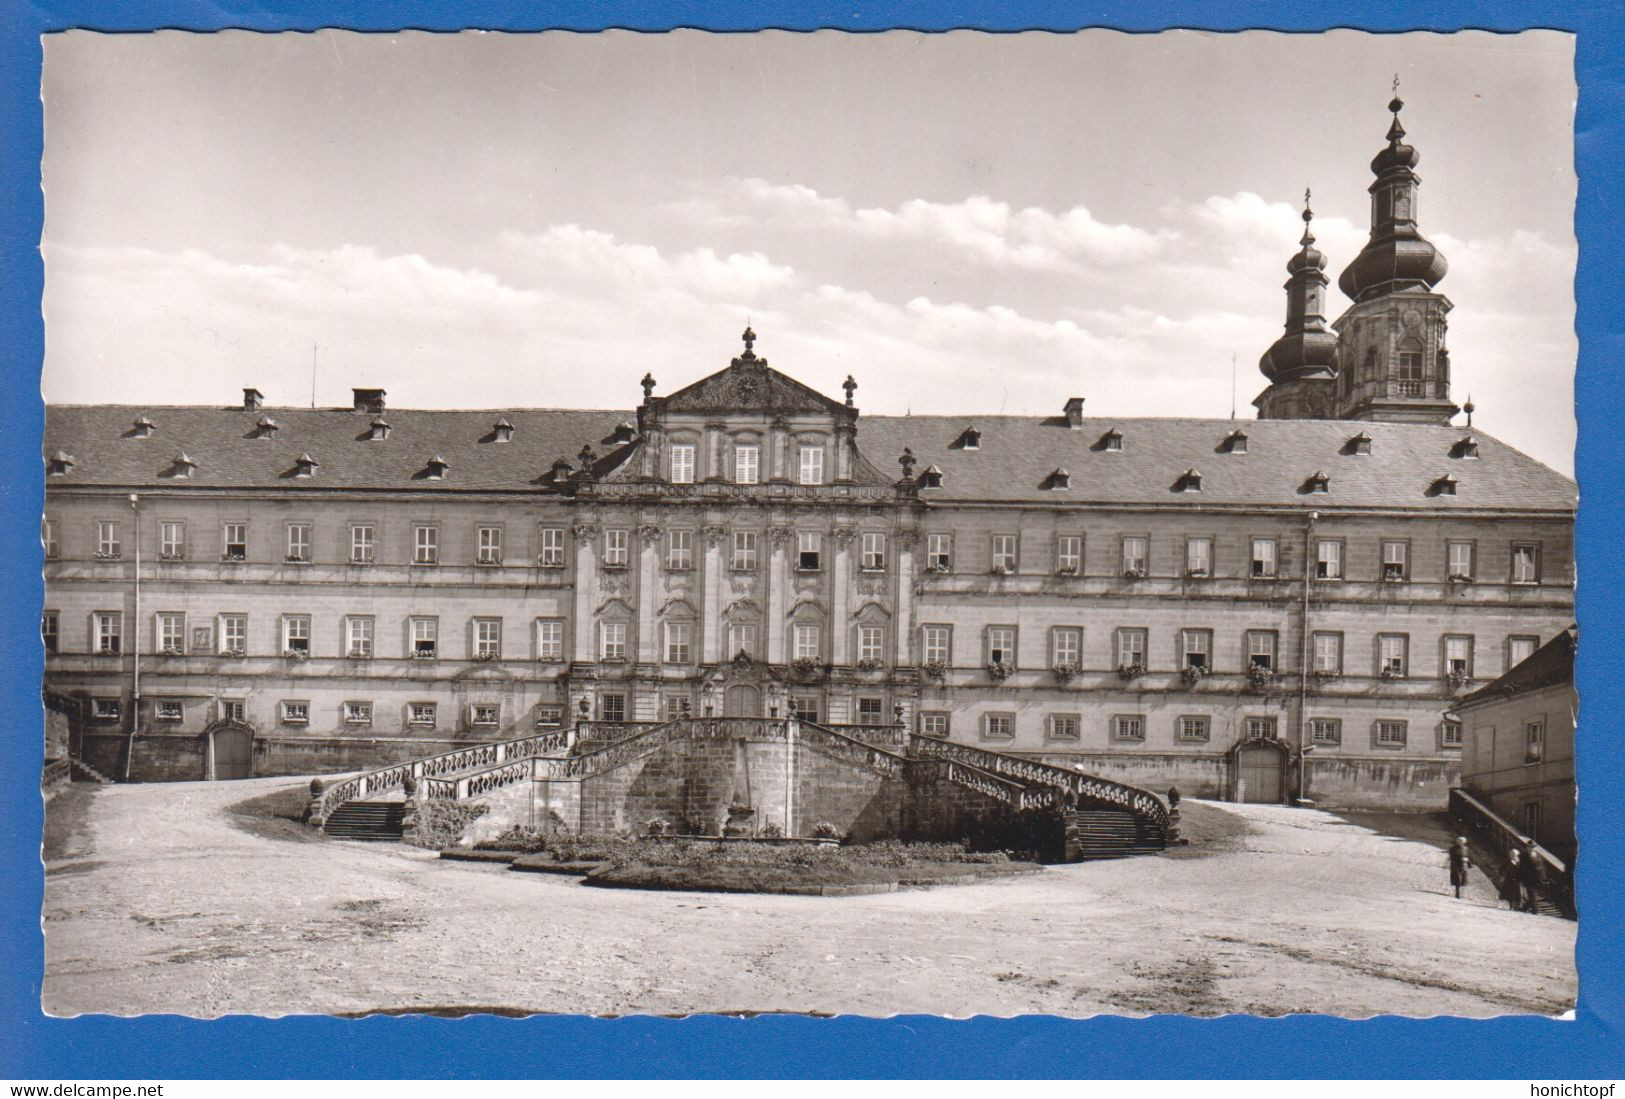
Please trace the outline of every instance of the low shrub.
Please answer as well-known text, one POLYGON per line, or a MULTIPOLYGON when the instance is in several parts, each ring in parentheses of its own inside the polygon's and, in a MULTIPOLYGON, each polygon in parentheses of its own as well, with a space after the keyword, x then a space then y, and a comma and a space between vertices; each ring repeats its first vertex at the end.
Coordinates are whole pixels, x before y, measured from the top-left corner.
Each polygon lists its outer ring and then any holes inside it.
POLYGON ((407 841, 414 845, 437 850, 457 845, 468 825, 489 811, 487 804, 466 804, 450 801, 427 801, 418 806, 415 835, 407 841))

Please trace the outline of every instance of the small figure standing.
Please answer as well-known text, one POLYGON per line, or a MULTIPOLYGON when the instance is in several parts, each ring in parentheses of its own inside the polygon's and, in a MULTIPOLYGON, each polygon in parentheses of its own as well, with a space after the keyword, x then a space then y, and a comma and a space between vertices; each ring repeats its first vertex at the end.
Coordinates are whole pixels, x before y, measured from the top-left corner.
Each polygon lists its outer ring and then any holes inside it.
POLYGON ((1449 860, 1450 880, 1456 898, 1460 899, 1462 889, 1468 882, 1468 871, 1472 864, 1465 837, 1457 837, 1454 843, 1449 850, 1449 860))
POLYGON ((1499 898, 1507 902, 1510 910, 1515 911, 1519 909, 1522 896, 1521 873, 1521 850, 1515 846, 1508 853, 1507 867, 1501 878, 1499 889, 1499 898))
POLYGON ((1167 792, 1167 801, 1170 809, 1178 809, 1181 799, 1181 795, 1177 787, 1171 785, 1167 792))
POLYGON ((1535 849, 1534 841, 1526 841, 1522 850, 1519 868, 1519 882, 1522 888, 1522 911, 1530 913, 1538 913, 1538 891, 1544 879, 1543 867, 1535 849))

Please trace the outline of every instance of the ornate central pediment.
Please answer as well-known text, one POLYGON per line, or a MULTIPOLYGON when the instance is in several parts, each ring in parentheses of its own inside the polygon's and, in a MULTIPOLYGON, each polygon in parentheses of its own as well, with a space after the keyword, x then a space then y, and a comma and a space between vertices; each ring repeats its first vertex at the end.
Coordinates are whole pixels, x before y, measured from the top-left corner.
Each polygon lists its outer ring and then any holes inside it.
POLYGON ((774 416, 814 415, 850 415, 853 410, 774 369, 752 352, 746 352, 725 369, 702 379, 664 398, 652 401, 661 414, 699 413, 759 414, 774 416))

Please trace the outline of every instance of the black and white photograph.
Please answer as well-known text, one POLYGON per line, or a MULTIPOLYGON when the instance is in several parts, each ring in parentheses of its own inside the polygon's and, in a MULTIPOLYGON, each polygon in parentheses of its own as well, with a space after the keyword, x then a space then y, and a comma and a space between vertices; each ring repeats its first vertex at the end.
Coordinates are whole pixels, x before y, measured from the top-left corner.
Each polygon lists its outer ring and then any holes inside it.
POLYGON ((1576 1007, 1575 370, 1575 36, 1567 33, 788 33, 310 33, 47 34, 44 38, 43 707, 44 1012, 53 1016, 512 1015, 1564 1016, 1576 1007))

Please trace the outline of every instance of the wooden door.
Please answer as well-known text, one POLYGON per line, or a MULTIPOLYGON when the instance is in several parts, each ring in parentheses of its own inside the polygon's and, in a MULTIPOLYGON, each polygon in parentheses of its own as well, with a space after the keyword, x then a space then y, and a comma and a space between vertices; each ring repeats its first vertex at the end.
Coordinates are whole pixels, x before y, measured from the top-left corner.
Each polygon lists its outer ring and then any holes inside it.
POLYGON ((1242 801, 1249 803, 1281 803, 1281 787, 1282 754, 1271 748, 1259 746, 1243 749, 1238 756, 1238 774, 1243 784, 1242 801))
POLYGON ((724 717, 761 717, 760 692, 755 686, 744 684, 734 684, 727 689, 724 700, 724 717))
POLYGON ((248 729, 240 726, 224 726, 214 730, 211 735, 212 778, 218 780, 246 779, 252 776, 252 737, 248 729))

